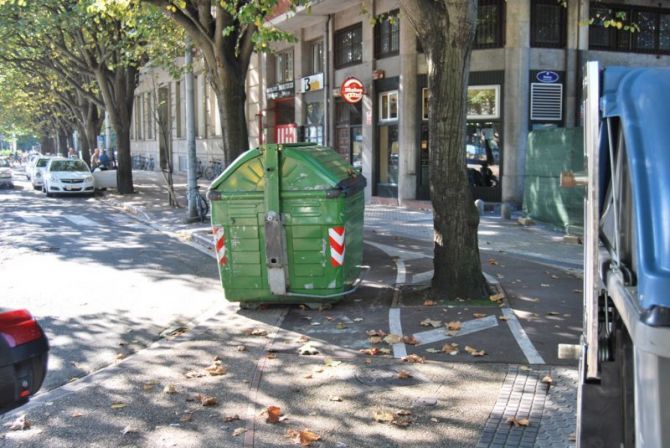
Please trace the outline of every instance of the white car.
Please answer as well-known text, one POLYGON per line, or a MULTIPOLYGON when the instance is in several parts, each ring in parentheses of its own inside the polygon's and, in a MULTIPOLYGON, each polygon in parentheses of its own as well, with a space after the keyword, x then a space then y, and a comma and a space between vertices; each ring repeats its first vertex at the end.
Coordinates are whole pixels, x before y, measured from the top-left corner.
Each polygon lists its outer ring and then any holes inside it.
POLYGON ((49 162, 44 172, 44 184, 42 189, 49 198, 54 194, 63 194, 84 193, 92 195, 95 193, 95 188, 94 179, 87 164, 80 159, 52 158, 49 162))
POLYGON ((30 177, 32 185, 34 189, 41 189, 43 185, 44 172, 51 158, 43 156, 36 159, 30 171, 30 177))
POLYGON ((0 187, 5 187, 12 188, 14 187, 12 179, 13 173, 9 161, 3 158, 0 161, 0 187))

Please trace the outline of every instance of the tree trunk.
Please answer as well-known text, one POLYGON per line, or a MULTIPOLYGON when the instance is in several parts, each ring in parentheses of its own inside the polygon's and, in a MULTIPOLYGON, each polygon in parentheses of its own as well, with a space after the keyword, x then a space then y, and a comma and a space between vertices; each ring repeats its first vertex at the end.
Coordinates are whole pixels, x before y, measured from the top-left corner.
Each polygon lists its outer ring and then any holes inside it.
POLYGON ((91 166, 90 161, 90 149, 88 140, 86 134, 86 128, 80 124, 77 125, 77 130, 78 146, 81 152, 81 157, 84 162, 90 167, 91 166))
POLYGON ((431 194, 434 219, 434 275, 431 286, 436 296, 451 299, 459 298, 468 299, 487 297, 489 291, 482 273, 477 234, 479 216, 473 201, 468 182, 465 157, 465 125, 467 92, 471 47, 474 37, 477 14, 477 0, 446 1, 422 0, 406 1, 405 12, 418 34, 427 57, 429 100, 429 133, 431 194))
POLYGON ((210 79, 214 80, 211 84, 216 95, 220 118, 224 157, 224 167, 228 166, 241 154, 249 149, 249 145, 245 106, 246 98, 244 77, 239 78, 224 71, 223 67, 219 67, 215 73, 210 70, 210 79))
POLYGON ((67 131, 64 129, 60 129, 58 133, 58 152, 59 152, 61 156, 66 157, 68 156, 68 138, 67 131))
POLYGON ((130 130, 132 111, 134 100, 134 92, 138 82, 138 70, 134 67, 117 67, 114 72, 110 72, 104 67, 98 67, 95 71, 96 78, 113 128, 117 137, 117 191, 122 194, 134 194, 130 146, 130 130))

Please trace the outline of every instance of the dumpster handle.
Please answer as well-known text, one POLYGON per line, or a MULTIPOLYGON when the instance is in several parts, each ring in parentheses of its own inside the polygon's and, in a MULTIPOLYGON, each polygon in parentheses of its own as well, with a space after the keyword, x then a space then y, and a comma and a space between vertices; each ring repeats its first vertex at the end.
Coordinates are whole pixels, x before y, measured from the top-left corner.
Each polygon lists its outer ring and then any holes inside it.
POLYGON ((364 271, 362 274, 356 281, 353 285, 352 289, 342 293, 338 293, 321 296, 321 295, 317 296, 308 294, 296 293, 287 292, 283 295, 289 296, 309 298, 316 299, 322 299, 333 298, 342 296, 350 294, 356 291, 360 285, 361 285, 370 269, 370 266, 358 266, 364 271))

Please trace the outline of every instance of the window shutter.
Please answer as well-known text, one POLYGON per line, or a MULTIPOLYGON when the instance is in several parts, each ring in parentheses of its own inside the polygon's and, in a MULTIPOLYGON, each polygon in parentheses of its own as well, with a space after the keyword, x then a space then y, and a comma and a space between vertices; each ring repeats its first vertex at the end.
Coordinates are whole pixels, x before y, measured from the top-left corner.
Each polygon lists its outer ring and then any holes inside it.
POLYGON ((562 104, 563 84, 545 83, 531 83, 531 93, 530 106, 531 120, 544 121, 562 121, 562 104))

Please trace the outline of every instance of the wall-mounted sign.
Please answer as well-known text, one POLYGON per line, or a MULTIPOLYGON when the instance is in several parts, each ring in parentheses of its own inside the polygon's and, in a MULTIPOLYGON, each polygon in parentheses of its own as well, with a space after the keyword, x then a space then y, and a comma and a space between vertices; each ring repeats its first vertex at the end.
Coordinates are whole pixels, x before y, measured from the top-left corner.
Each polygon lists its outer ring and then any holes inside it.
POLYGON ((316 91, 322 89, 324 84, 324 77, 323 73, 318 73, 320 74, 316 74, 301 78, 300 83, 298 87, 300 92, 303 93, 312 91, 316 91))
POLYGON ((267 98, 271 100, 281 98, 291 97, 295 95, 294 81, 290 81, 275 85, 266 89, 267 98))
POLYGON ((340 92, 343 99, 348 103, 353 104, 357 103, 361 101, 365 92, 364 86, 362 82, 358 79, 354 77, 349 77, 343 81, 340 88, 340 92))
POLYGON ((543 83, 554 83, 558 81, 559 80, 559 76, 556 72, 552 71, 539 71, 536 76, 537 80, 543 83))

